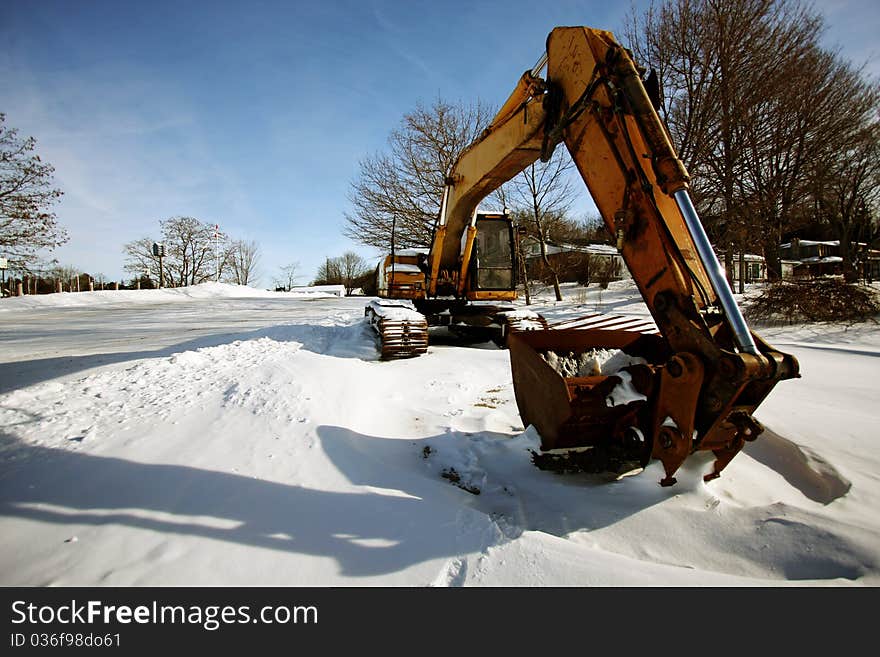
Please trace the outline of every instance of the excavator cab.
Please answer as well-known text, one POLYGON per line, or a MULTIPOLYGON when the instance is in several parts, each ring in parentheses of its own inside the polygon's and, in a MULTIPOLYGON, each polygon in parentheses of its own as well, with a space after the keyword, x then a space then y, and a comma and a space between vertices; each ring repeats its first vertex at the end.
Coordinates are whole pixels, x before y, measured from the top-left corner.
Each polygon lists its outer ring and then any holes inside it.
POLYGON ((515 262, 512 222, 507 214, 499 214, 479 213, 476 219, 475 253, 470 266, 471 285, 470 289, 474 291, 514 291, 516 282, 515 273, 516 260, 515 262))

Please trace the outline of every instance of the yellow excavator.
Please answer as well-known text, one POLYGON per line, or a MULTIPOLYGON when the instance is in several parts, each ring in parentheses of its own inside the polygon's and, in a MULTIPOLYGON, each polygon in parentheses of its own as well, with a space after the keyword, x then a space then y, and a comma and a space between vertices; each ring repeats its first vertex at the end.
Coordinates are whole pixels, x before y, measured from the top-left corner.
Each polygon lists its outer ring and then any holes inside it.
POLYGON ((526 71, 488 128, 460 157, 448 177, 431 248, 390 254, 379 267, 379 298, 365 310, 380 339, 384 357, 414 356, 427 350, 429 325, 498 330, 509 348, 515 397, 524 426, 533 425, 541 436, 541 450, 535 462, 553 467, 562 448, 593 448, 568 452, 591 454, 587 468, 607 469, 619 462, 661 460, 665 471, 662 486, 675 484, 674 474, 692 452, 711 449, 716 459, 705 480, 715 479, 736 454, 764 430, 752 414, 778 381, 800 376, 797 359, 770 346, 748 328, 690 198, 689 175, 676 154, 637 65, 610 32, 583 27, 556 27, 548 36, 545 53, 533 69, 526 71), (546 328, 540 317, 495 304, 515 299, 515 269, 512 228, 508 215, 479 213, 478 205, 487 195, 540 158, 546 162, 558 144, 563 142, 590 192, 657 326, 649 332, 613 321, 589 323, 587 328, 546 328))

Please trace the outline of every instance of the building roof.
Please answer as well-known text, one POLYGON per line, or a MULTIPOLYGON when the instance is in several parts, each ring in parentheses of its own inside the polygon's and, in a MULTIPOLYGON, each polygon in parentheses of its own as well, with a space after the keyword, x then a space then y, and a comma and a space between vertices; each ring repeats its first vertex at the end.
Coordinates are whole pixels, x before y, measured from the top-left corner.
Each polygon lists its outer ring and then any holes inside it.
POLYGON ((839 263, 843 262, 843 258, 839 256, 829 256, 821 257, 815 256, 802 259, 799 263, 806 264, 824 264, 839 263))
MULTIPOLYGON (((618 250, 613 245, 595 243, 583 244, 575 244, 567 242, 558 242, 546 241, 548 255, 556 254, 566 252, 575 252, 584 253, 592 255, 611 256, 615 256, 619 255, 618 250)), ((535 244, 539 243, 536 237, 530 236, 525 238, 535 244)))
MULTIPOLYGON (((814 246, 818 245, 833 246, 840 246, 840 241, 836 240, 820 241, 804 239, 799 239, 795 238, 800 246, 814 246)), ((794 239, 790 242, 780 244, 779 248, 782 249, 789 248, 793 245, 794 239)), ((866 246, 866 243, 856 242, 852 242, 851 246, 866 246)))

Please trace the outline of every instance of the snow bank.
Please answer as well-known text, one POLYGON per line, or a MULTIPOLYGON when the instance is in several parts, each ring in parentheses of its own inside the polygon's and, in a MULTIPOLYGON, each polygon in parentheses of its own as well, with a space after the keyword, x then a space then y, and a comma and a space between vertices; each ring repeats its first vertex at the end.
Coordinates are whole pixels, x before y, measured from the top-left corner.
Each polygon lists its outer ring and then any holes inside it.
POLYGON ((66 292, 42 295, 29 295, 0 299, 0 311, 30 308, 51 307, 78 307, 104 305, 129 305, 171 303, 196 299, 278 298, 279 293, 244 286, 213 282, 208 282, 197 285, 173 288, 134 290, 108 290, 89 292, 66 292))

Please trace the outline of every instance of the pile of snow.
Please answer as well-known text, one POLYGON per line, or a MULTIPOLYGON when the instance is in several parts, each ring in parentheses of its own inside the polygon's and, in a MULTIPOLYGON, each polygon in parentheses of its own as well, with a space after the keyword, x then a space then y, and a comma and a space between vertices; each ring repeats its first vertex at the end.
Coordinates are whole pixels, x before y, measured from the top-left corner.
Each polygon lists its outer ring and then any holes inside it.
POLYGON ((630 356, 621 350, 596 348, 577 353, 571 352, 560 354, 550 351, 538 355, 563 377, 585 377, 617 374, 622 368, 648 362, 640 357, 630 356))
MULTIPOLYGON (((470 348, 436 343, 421 358, 381 362, 363 313, 364 301, 350 298, 264 300, 217 286, 209 298, 166 289, 158 295, 187 294, 156 315, 151 307, 103 307, 100 293, 69 296, 94 300, 91 307, 71 310, 4 300, 0 337, 0 534, 0 585, 272 585, 495 586, 880 584, 880 455, 874 447, 877 423, 876 377, 880 336, 877 325, 775 327, 761 335, 800 360, 803 378, 779 384, 756 414, 768 430, 730 463, 719 480, 703 483, 713 455, 698 453, 677 473, 677 486, 661 488, 662 466, 654 461, 638 476, 560 475, 536 469, 529 454, 541 444, 535 429, 523 426, 514 401, 508 353, 489 343, 470 348), (105 338, 100 348, 84 354, 82 340, 99 326, 105 338)), ((613 285, 608 289, 566 287, 562 303, 541 294, 532 308, 557 321, 600 310, 647 316, 633 285, 613 285)))
POLYGON ((406 300, 380 299, 374 299, 367 305, 377 320, 401 321, 405 322, 424 323, 425 319, 423 315, 417 311, 412 301, 406 300))

